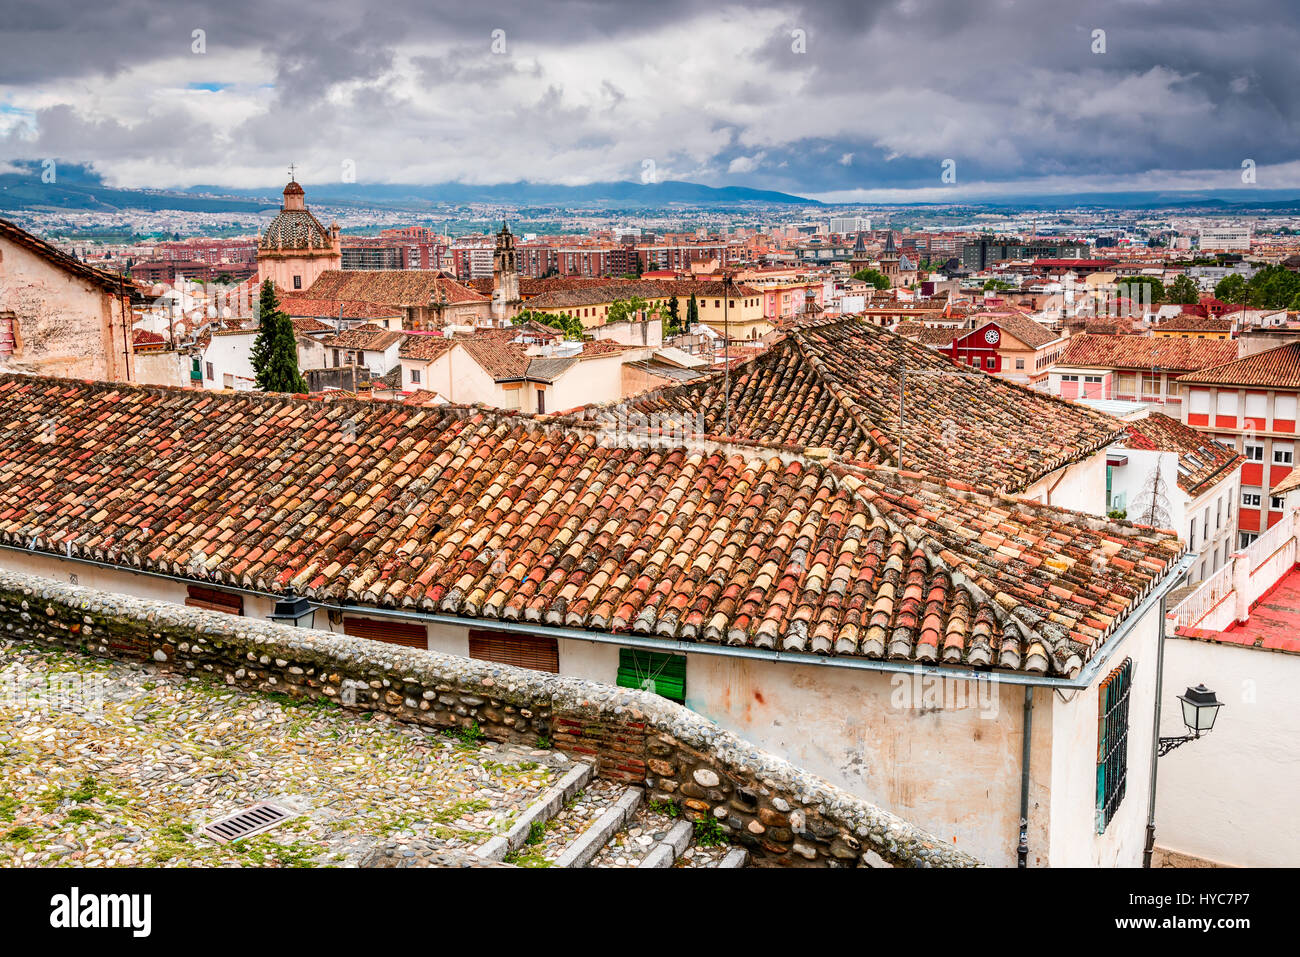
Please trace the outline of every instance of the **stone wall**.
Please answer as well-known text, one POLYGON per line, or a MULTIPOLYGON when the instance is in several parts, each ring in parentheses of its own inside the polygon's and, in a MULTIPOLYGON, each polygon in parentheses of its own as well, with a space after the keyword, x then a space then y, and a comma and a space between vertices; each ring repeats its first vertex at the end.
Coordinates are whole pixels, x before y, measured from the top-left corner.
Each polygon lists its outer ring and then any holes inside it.
POLYGON ((686 708, 653 694, 480 661, 94 590, 0 570, 0 634, 102 656, 154 661, 161 667, 204 675, 236 687, 303 698, 327 697, 350 709, 385 712, 394 718, 439 728, 476 727, 486 739, 548 744, 576 758, 591 761, 603 777, 647 787, 650 800, 674 800, 692 820, 712 816, 749 850, 758 866, 980 866, 977 860, 881 809, 756 748, 686 708))

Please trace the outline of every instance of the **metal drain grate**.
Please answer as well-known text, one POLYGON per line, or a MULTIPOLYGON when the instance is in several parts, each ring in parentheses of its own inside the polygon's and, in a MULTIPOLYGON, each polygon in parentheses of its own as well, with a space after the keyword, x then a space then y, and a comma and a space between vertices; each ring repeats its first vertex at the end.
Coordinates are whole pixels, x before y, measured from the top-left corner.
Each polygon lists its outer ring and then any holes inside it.
POLYGON ((222 843, 229 843, 262 833, 277 826, 292 816, 290 811, 280 806, 268 803, 260 803, 207 824, 202 829, 203 834, 222 843))

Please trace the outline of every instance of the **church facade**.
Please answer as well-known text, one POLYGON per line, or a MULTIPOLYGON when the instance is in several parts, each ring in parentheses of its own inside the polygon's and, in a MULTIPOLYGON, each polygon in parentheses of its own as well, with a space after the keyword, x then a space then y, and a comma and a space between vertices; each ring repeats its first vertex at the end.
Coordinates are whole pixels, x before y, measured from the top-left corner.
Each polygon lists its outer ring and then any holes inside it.
POLYGON ((268 226, 258 242, 258 282, 270 280, 282 291, 299 293, 310 288, 312 284, 324 271, 342 269, 340 228, 336 222, 325 228, 306 206, 304 189, 292 178, 283 191, 283 203, 280 211, 268 226))

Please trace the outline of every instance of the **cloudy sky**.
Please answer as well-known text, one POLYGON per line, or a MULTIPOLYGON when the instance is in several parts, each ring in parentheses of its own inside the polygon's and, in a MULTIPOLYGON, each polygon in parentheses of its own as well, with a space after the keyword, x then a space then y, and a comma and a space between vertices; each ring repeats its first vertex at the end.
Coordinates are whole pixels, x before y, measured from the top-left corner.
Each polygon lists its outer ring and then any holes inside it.
POLYGON ((644 177, 779 189, 835 201, 902 201, 1099 190, 1241 187, 1243 160, 1254 160, 1258 189, 1300 189, 1300 114, 1296 59, 1300 26, 1292 1, 1124 0, 1082 3, 1051 0, 840 0, 810 3, 552 0, 530 2, 423 0, 187 3, 0 0, 0 162, 47 159, 91 164, 113 186, 275 186, 292 160, 305 183, 355 176, 357 182, 423 183, 532 181, 571 184, 644 177))

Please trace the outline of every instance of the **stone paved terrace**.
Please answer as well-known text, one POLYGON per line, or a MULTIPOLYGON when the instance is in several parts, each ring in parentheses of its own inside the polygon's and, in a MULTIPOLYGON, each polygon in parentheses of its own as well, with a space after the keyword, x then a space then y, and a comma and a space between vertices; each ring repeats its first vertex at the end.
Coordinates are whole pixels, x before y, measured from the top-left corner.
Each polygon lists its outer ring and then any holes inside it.
POLYGON ((161 672, 152 665, 112 662, 16 642, 0 641, 0 866, 308 866, 403 865, 492 866, 469 852, 511 819, 571 765, 559 752, 462 740, 379 714, 360 715, 325 703, 298 704, 284 697, 234 690, 206 679, 161 672), (233 844, 220 844, 197 833, 209 821, 262 800, 273 800, 303 813, 273 830, 233 844))

